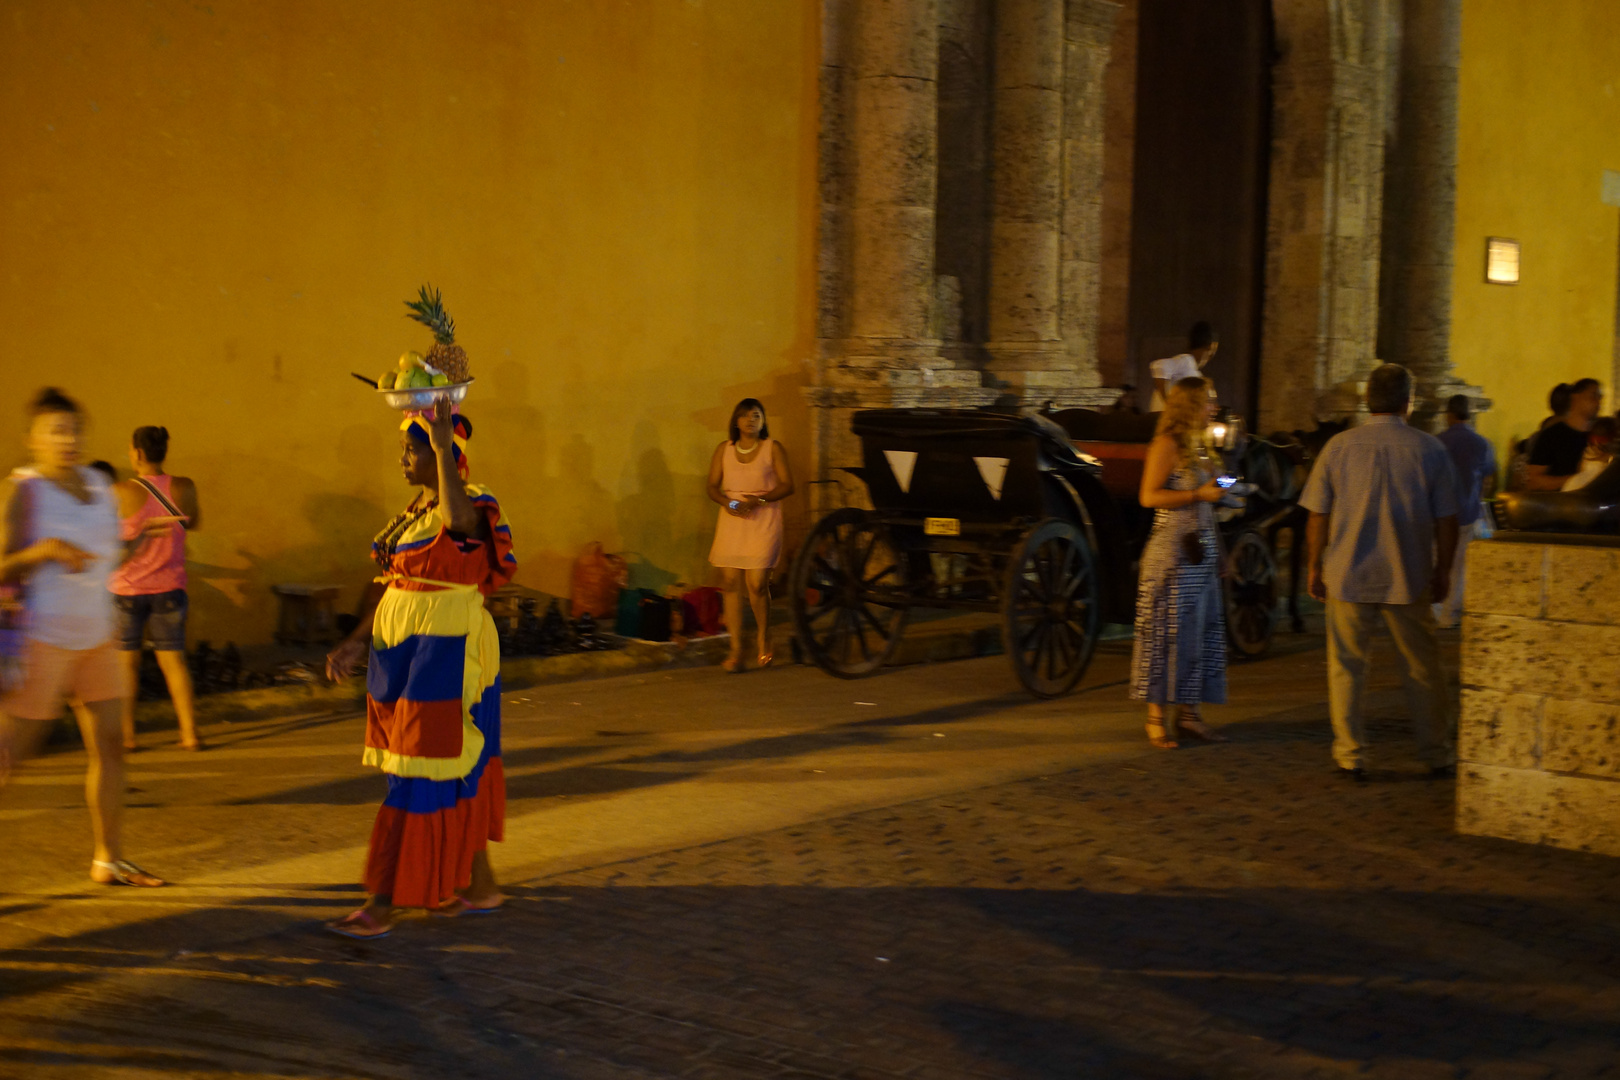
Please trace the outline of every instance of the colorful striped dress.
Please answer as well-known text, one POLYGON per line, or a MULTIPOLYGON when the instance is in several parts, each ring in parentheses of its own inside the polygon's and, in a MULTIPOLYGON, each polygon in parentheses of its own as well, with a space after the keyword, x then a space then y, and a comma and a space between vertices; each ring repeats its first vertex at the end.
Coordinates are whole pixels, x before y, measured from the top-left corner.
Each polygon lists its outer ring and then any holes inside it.
MULTIPOLYGON (((1221 552, 1211 503, 1197 501, 1186 507, 1156 510, 1152 531, 1140 557, 1130 699, 1157 704, 1197 705, 1205 702, 1218 704, 1226 702, 1226 642, 1223 595, 1219 577, 1221 552), (1188 537, 1194 538, 1202 557, 1195 563, 1188 560, 1188 537)), ((1184 464, 1174 470, 1164 486, 1171 491, 1195 490, 1208 481, 1210 474, 1201 468, 1184 464)))
POLYGON ((469 884, 473 856, 504 835, 505 785, 500 753, 500 652, 495 626, 483 603, 484 597, 510 580, 516 568, 509 528, 493 495, 482 485, 468 483, 466 492, 487 522, 493 543, 448 532, 434 503, 414 503, 373 542, 373 557, 383 568, 388 587, 376 610, 367 678, 367 732, 363 762, 387 773, 388 790, 373 829, 365 873, 365 888, 401 907, 435 907, 469 884))

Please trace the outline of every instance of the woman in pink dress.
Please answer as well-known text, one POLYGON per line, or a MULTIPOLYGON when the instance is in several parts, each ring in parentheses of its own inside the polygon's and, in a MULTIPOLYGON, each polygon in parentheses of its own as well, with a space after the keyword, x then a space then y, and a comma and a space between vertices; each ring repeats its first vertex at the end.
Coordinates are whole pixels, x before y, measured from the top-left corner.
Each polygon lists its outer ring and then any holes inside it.
POLYGON ((729 425, 730 439, 717 447, 710 464, 707 493, 721 508, 709 562, 722 570, 725 619, 730 635, 730 654, 721 667, 733 674, 743 669, 742 639, 743 635, 742 594, 745 586, 757 626, 757 655, 760 668, 769 665, 773 659, 768 638, 769 578, 781 555, 783 535, 782 501, 795 491, 785 448, 770 438, 763 404, 755 398, 745 398, 735 407, 729 425))

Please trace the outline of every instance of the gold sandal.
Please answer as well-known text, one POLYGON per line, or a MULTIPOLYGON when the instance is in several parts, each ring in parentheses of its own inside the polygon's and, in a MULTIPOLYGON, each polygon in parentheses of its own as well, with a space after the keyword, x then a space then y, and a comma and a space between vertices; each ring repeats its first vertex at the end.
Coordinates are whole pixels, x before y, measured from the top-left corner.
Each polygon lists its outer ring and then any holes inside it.
POLYGON ((1179 742, 1170 736, 1168 726, 1162 723, 1148 721, 1145 727, 1151 745, 1158 749, 1171 750, 1179 748, 1179 742))

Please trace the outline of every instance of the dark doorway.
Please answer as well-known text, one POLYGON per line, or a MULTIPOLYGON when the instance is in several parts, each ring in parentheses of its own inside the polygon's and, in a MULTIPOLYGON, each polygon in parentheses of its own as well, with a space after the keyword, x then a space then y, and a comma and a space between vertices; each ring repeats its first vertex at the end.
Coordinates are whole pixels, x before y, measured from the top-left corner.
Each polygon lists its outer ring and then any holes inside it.
POLYGON ((1185 351, 1187 330, 1195 320, 1208 319, 1220 330, 1220 349, 1206 371, 1214 380, 1222 401, 1251 418, 1256 415, 1264 276, 1272 41, 1270 0, 1140 0, 1129 305, 1131 363, 1137 386, 1150 387, 1150 361, 1185 351))

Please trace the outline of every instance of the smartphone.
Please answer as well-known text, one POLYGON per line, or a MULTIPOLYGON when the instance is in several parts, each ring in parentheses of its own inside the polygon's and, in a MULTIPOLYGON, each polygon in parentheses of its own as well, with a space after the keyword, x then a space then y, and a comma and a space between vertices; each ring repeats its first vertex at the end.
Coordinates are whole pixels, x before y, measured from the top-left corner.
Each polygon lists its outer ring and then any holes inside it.
POLYGON ((1218 486, 1224 489, 1231 488, 1237 481, 1236 476, 1227 475, 1216 477, 1216 482, 1218 486))

